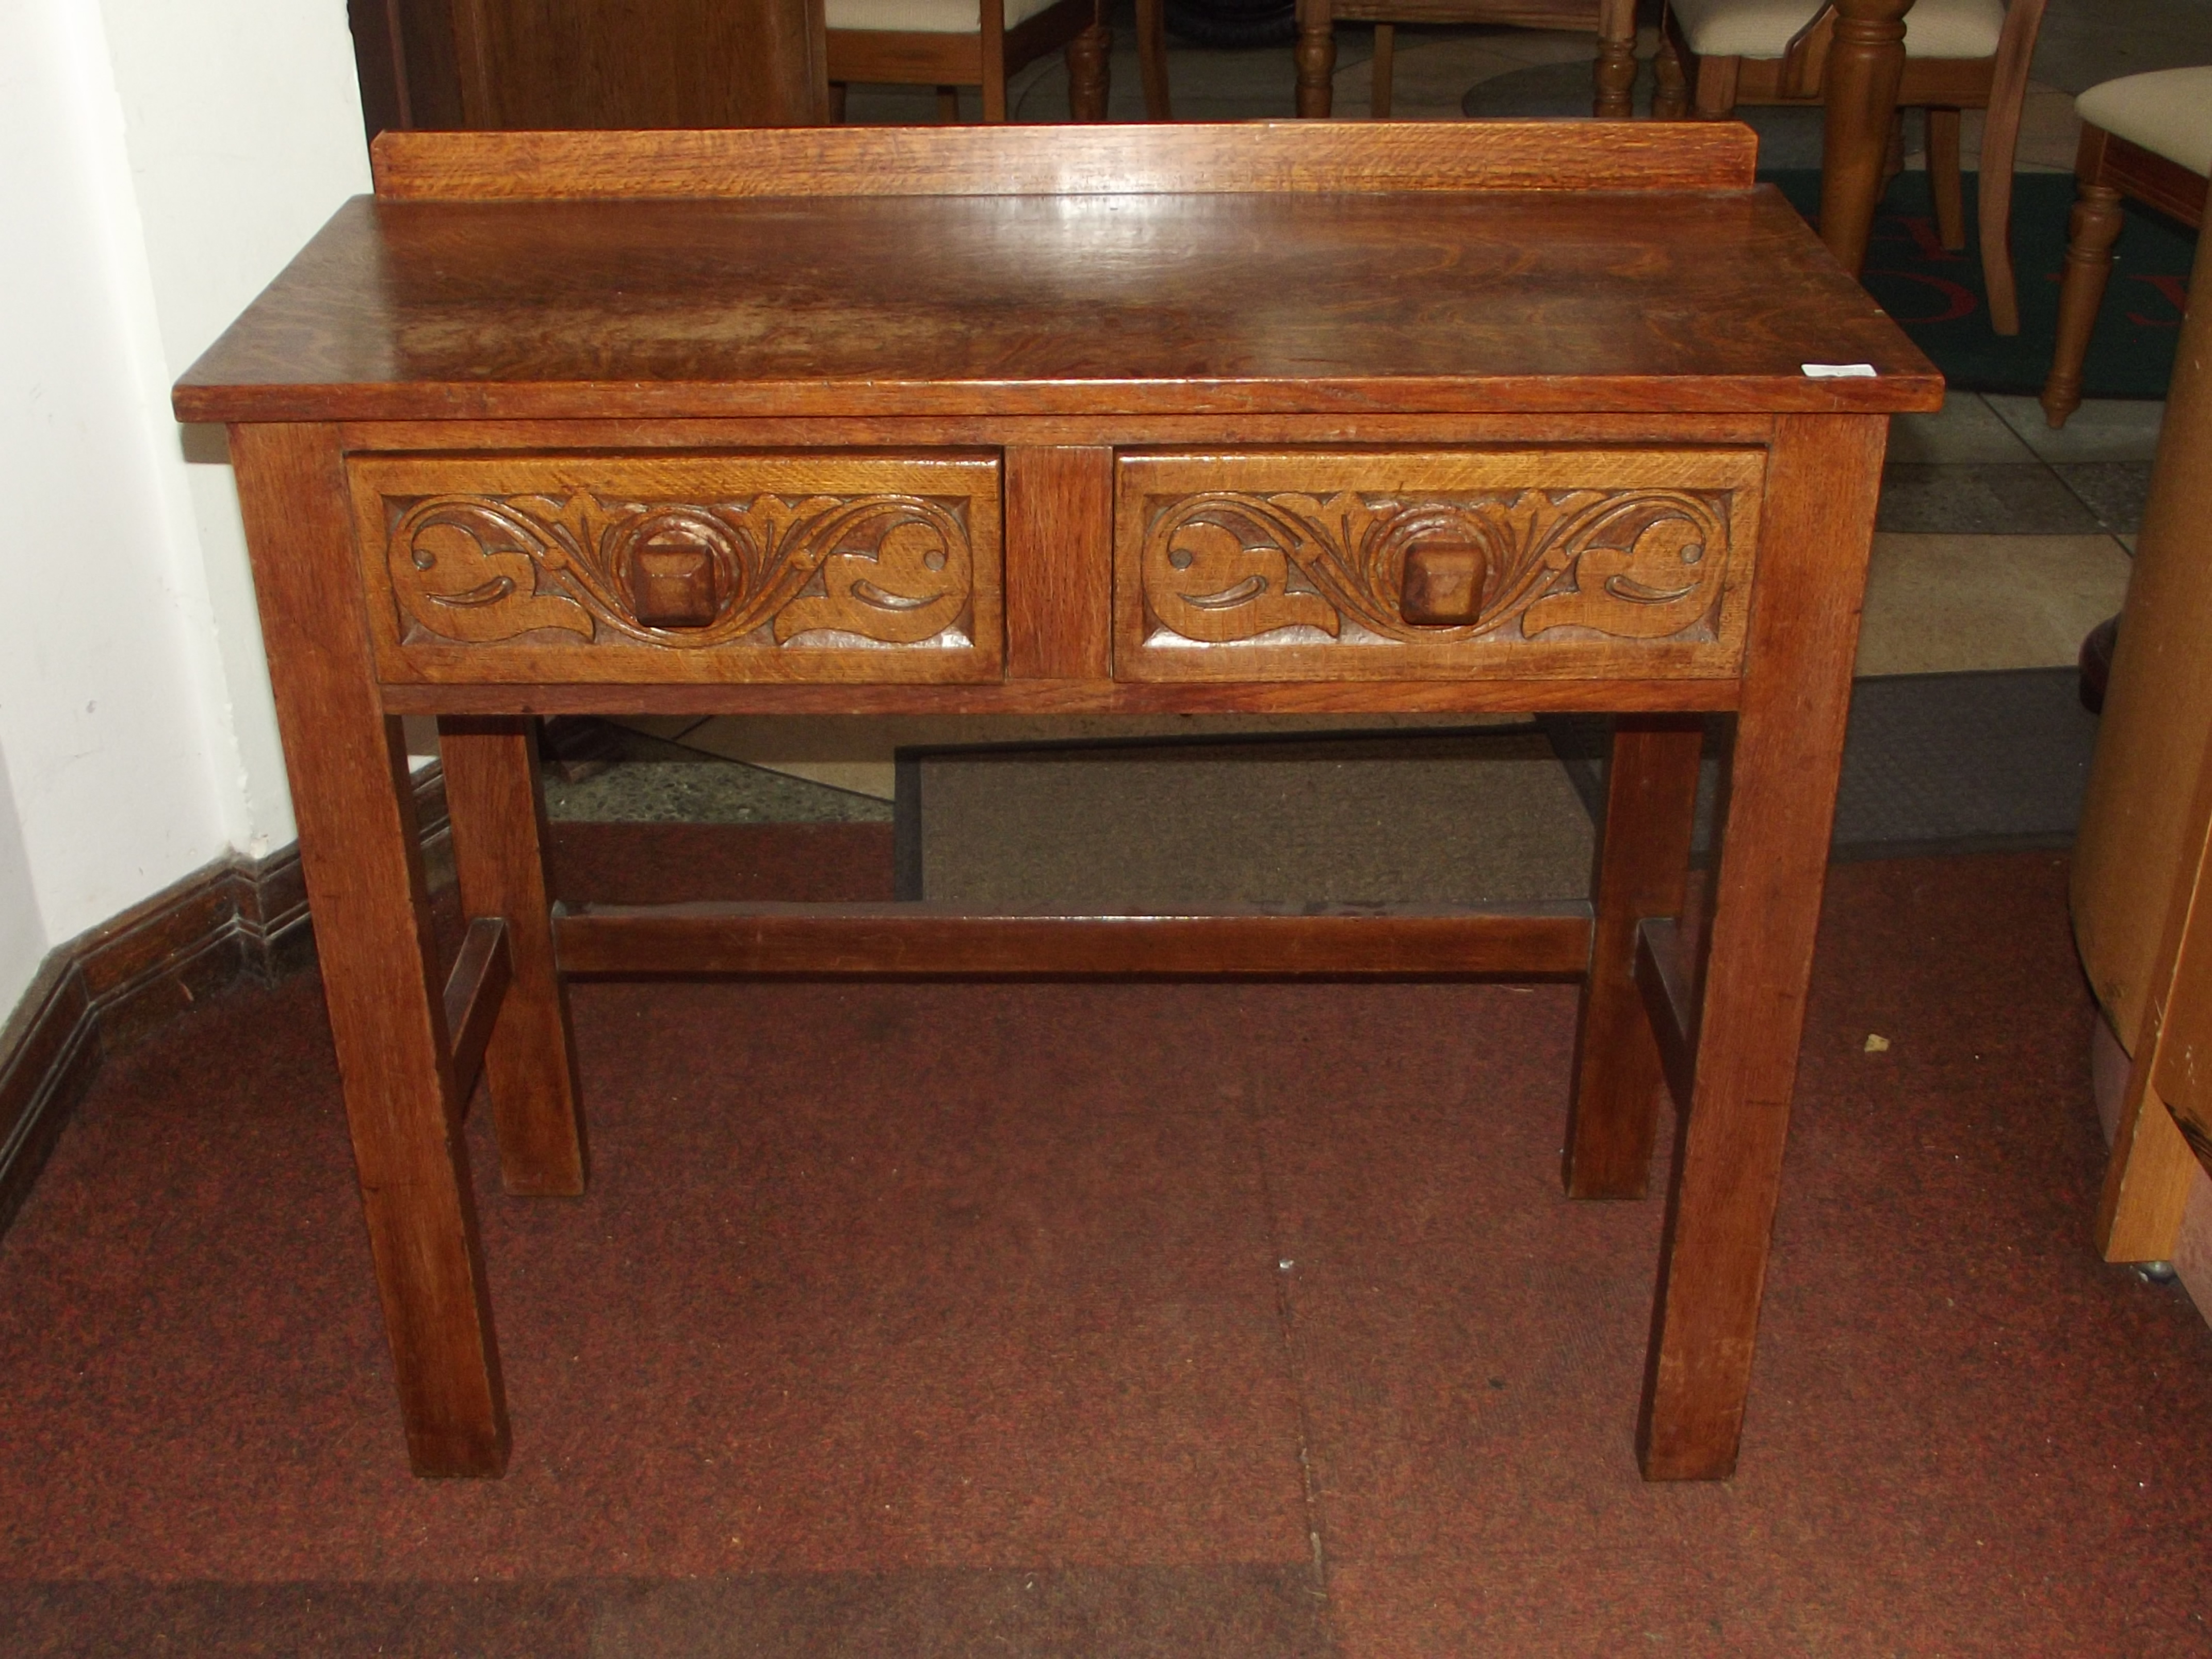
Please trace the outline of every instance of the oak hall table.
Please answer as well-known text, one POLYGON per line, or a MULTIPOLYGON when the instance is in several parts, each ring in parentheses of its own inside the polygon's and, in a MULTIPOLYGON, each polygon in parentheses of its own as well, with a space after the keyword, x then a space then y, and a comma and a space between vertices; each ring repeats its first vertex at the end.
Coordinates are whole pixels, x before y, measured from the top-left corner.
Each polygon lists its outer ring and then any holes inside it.
POLYGON ((576 1194, 586 1178, 563 976, 628 973, 1577 977, 1584 988, 1564 1178, 1577 1196, 1641 1195, 1663 1086, 1683 1109, 1638 1443, 1650 1478, 1722 1477, 1735 1457, 1799 1042, 1887 415, 1939 406, 1941 380, 1774 191, 1753 186, 1753 138, 1740 125, 1306 124, 1179 127, 847 129, 639 134, 386 134, 375 149, 377 196, 349 203, 178 386, 179 418, 228 422, 346 1103, 410 1456, 423 1474, 497 1474, 510 1437, 459 1124, 481 1070, 511 1194, 576 1194), (1620 713, 1591 904, 1073 919, 969 915, 924 906, 558 906, 548 898, 531 717, 546 712, 1547 711, 1620 713), (438 716, 467 939, 448 982, 439 984, 398 716, 438 716), (1678 959, 1703 714, 1735 714, 1734 775, 1703 960, 1678 959), (1809 377, 1829 362, 1870 364, 1866 378, 1809 377))

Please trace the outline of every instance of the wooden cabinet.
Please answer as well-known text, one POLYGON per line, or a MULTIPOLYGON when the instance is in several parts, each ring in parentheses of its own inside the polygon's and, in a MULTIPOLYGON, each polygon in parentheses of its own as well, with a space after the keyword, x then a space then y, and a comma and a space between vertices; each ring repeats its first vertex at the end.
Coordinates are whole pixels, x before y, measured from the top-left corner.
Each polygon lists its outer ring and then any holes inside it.
POLYGON ((2131 1056, 2097 1220, 2097 1242, 2109 1260, 2180 1260, 2192 1293, 2212 1317, 2212 309, 2199 300, 2212 286, 2212 240, 2200 240, 2167 406, 2118 637, 2074 863, 2071 902, 2081 959, 2112 1031, 2131 1056))

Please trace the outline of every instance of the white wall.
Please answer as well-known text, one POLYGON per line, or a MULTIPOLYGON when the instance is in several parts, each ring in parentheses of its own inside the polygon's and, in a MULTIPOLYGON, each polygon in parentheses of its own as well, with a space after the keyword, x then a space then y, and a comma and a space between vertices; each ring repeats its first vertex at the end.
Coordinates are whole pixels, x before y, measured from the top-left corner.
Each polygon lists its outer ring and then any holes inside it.
POLYGON ((167 414, 167 386, 346 196, 367 188, 367 162, 342 0, 0 0, 0 488, 9 506, 9 534, 0 541, 0 744, 11 824, 0 828, 0 1012, 13 1005, 41 951, 108 918, 233 847, 261 854, 293 835, 229 473, 209 434, 185 434, 167 414))
MULTIPOLYGON (((31 980, 45 951, 46 943, 38 912, 30 868, 4 772, 0 768, 0 984, 21 988, 31 980)), ((8 1005, 0 1004, 0 1024, 6 1022, 8 1005)))
MULTIPOLYGON (((167 389, 283 266, 344 199, 372 187, 344 0, 102 0, 162 357, 158 370, 169 459, 178 454, 177 431, 167 416, 167 389)), ((186 478, 225 702, 217 722, 230 732, 235 773, 224 793, 229 843, 258 856, 295 836, 232 477, 219 433, 192 434, 186 478)))

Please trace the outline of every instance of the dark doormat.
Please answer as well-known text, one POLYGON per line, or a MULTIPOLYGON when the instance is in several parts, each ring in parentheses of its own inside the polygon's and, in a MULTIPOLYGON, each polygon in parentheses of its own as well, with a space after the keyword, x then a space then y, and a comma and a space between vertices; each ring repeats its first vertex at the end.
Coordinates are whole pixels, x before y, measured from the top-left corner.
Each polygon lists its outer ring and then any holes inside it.
MULTIPOLYGON (((1185 913, 1235 903, 1521 902, 1586 895, 1594 813, 1601 810, 1611 721, 1605 716, 1547 716, 1530 724, 1480 729, 1302 737, 1181 738, 901 750, 893 823, 896 896, 1023 912, 1185 913)), ((2073 669, 1889 677, 1860 681, 1854 694, 1832 856, 1842 860, 2065 848, 2075 836, 2097 722, 2079 706, 2073 669)), ((1697 848, 1708 854, 1731 720, 1710 720, 1697 848)))
POLYGON ((898 896, 1015 911, 1200 914, 1221 904, 1512 902, 1580 897, 1587 890, 1592 823, 1544 735, 1530 724, 1499 727, 1346 735, 1174 738, 900 750, 894 817, 898 896))
MULTIPOLYGON (((1882 677, 1859 680, 1854 690, 1830 857, 1837 860, 2005 851, 2051 850, 2070 847, 2077 827, 2099 722, 2079 702, 2077 671, 2072 667, 1882 677)), ((1540 721, 1589 811, 1601 811, 1609 722, 1602 716, 1548 716, 1540 721)), ((1701 859, 1711 851, 1721 764, 1733 732, 1730 717, 1710 719, 1695 846, 1701 859)))

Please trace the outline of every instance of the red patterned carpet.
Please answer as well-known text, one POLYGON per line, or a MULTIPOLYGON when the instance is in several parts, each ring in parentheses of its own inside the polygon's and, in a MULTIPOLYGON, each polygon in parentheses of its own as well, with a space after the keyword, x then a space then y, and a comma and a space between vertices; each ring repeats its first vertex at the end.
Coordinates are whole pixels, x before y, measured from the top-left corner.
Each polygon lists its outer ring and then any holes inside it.
MULTIPOLYGON (((2167 1654, 2212 1647, 2212 1335, 2181 1292, 2098 1262, 2087 1240, 2101 1154, 2086 1077, 2090 1008, 2067 940, 2061 860, 2021 854, 1851 865, 1834 870, 1742 1465, 1727 1486, 1644 1486, 1630 1449, 1660 1206, 1567 1204, 1556 1190, 1572 991, 1445 986, 579 985, 574 997, 595 1160, 588 1199, 520 1201, 498 1194, 483 1112, 471 1133, 516 1434, 503 1482, 422 1484, 406 1474, 316 980, 227 995, 108 1064, 0 1252, 0 1653, 638 1655, 2167 1654)), ((888 830, 566 828, 562 882, 575 896, 649 899, 669 887, 828 898, 888 890, 888 830)))

